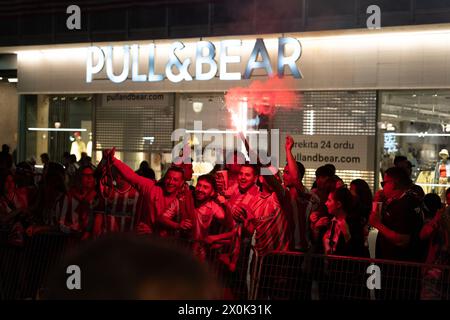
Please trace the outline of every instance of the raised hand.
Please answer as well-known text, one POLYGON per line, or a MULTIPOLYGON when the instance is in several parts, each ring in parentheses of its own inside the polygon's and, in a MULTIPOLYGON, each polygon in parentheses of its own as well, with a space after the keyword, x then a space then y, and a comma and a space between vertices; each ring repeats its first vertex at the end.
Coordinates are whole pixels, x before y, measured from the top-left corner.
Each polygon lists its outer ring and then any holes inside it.
POLYGON ((289 135, 287 135, 285 141, 285 146, 286 150, 287 150, 291 151, 294 145, 294 139, 289 135))
POLYGON ((100 162, 100 166, 105 166, 108 161, 111 162, 115 154, 115 147, 111 148, 113 149, 103 149, 102 154, 102 158, 100 162))
POLYGON ((244 208, 240 206, 235 206, 232 211, 233 219, 238 222, 243 222, 246 218, 246 212, 244 208))
POLYGON ((375 211, 372 211, 369 217, 369 223, 372 227, 377 228, 381 223, 382 216, 381 215, 381 211, 377 210, 373 210, 375 211))
POLYGON ((183 220, 180 224, 180 228, 183 230, 190 230, 192 228, 192 224, 190 220, 188 219, 183 220))
POLYGON ((221 174, 217 174, 216 177, 216 187, 219 193, 221 193, 225 191, 225 182, 224 178, 221 174))
POLYGON ((385 202, 386 200, 386 198, 384 194, 383 189, 381 189, 377 191, 374 196, 373 201, 376 202, 385 202))

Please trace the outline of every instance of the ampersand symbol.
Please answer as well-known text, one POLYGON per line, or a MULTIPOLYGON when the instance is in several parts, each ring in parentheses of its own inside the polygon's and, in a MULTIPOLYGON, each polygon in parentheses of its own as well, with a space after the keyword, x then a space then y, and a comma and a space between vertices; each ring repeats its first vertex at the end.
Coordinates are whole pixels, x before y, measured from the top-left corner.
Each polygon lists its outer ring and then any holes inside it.
POLYGON ((185 47, 182 42, 176 41, 171 46, 171 50, 169 54, 169 60, 166 66, 166 74, 168 79, 172 82, 176 83, 184 80, 188 81, 192 81, 192 77, 189 73, 188 68, 190 64, 190 58, 186 59, 183 63, 179 60, 175 53, 175 50, 180 50, 185 47), (180 71, 176 76, 172 71, 172 67, 174 66, 180 71))

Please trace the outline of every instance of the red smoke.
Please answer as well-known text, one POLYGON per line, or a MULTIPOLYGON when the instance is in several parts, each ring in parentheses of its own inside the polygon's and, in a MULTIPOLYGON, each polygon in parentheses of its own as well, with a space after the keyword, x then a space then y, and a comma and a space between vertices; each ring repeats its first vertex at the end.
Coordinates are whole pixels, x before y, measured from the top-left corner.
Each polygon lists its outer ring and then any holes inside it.
POLYGON ((231 112, 236 113, 238 112, 240 103, 247 101, 247 105, 249 109, 254 109, 259 115, 273 116, 276 111, 284 109, 300 109, 301 107, 300 95, 291 89, 295 86, 290 85, 290 80, 286 78, 273 77, 264 82, 254 80, 248 88, 237 87, 229 89, 225 96, 225 101, 227 109, 231 112))

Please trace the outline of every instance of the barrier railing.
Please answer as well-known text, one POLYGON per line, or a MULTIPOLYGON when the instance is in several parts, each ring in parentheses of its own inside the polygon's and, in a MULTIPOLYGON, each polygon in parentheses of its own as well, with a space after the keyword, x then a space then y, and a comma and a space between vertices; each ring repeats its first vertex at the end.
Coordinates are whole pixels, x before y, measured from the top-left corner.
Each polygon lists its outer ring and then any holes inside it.
POLYGON ((49 234, 40 234, 29 238, 25 238, 24 246, 13 246, 7 243, 7 232, 0 232, 0 296, 2 300, 6 299, 10 300, 15 299, 36 299, 39 290, 46 281, 46 277, 51 269, 60 261, 69 247, 76 244, 76 240, 66 235, 57 233, 49 234))
MULTIPOLYGON (((245 240, 241 245, 241 246, 235 269, 234 271, 230 271, 228 265, 222 261, 228 257, 232 249, 227 245, 216 248, 208 248, 205 253, 201 261, 207 263, 209 269, 213 276, 217 281, 222 291, 217 294, 219 294, 218 298, 230 300, 247 300, 250 296, 249 288, 251 287, 251 280, 254 276, 254 270, 247 268, 255 258, 251 257, 250 242, 245 240)), ((183 239, 179 239, 167 238, 166 241, 169 241, 178 246, 192 251, 193 253, 198 252, 198 245, 205 247, 201 242, 194 241, 183 239)))
POLYGON ((441 266, 407 262, 334 256, 310 255, 302 253, 280 252, 274 252, 262 258, 257 286, 253 298, 259 299, 320 300, 328 299, 339 300, 404 300, 437 299, 448 300, 450 296, 450 266, 441 266))
MULTIPOLYGON (((219 257, 230 250, 226 247, 206 251, 205 259, 223 289, 220 298, 245 300, 250 299, 273 300, 322 300, 326 299, 341 300, 384 300, 401 299, 405 300, 432 299, 450 300, 450 266, 440 266, 415 263, 370 259, 318 255, 288 252, 274 252, 262 257, 253 254, 248 242, 242 246, 235 272, 231 272, 219 257), (378 267, 374 274, 372 265, 378 267)), ((65 253, 79 243, 79 239, 63 234, 39 234, 25 240, 24 246, 20 247, 11 246, 7 242, 7 233, 0 231, 0 299, 36 299, 40 291, 45 285, 49 272, 61 260, 65 253)), ((185 247, 193 248, 193 242, 176 240, 175 242, 185 247)))

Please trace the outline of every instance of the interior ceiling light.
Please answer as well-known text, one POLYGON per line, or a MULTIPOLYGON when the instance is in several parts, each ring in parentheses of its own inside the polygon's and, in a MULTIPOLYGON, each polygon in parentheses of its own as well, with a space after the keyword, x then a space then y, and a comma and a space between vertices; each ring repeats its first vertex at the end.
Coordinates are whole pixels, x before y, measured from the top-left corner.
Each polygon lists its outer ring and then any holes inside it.
POLYGON ((29 131, 67 131, 65 132, 87 131, 87 129, 83 128, 28 128, 29 131))

